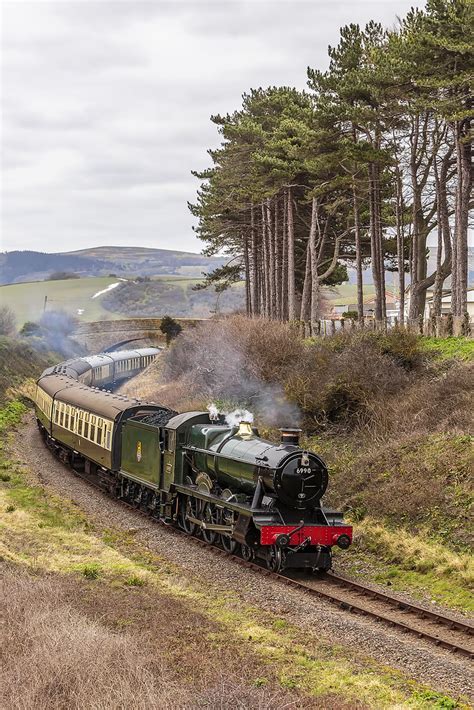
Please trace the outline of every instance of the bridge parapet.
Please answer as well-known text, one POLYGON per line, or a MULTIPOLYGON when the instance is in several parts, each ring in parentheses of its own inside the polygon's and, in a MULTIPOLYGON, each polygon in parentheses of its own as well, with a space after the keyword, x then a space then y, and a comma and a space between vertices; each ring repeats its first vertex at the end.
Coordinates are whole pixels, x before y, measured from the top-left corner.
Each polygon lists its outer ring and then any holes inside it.
MULTIPOLYGON (((115 344, 129 339, 133 341, 129 347, 142 347, 150 345, 163 345, 167 341, 160 329, 162 318, 137 318, 135 319, 111 320, 79 323, 73 336, 75 340, 79 343, 89 352, 100 352, 115 344)), ((193 327, 204 319, 187 319, 175 318, 184 329, 193 327)))

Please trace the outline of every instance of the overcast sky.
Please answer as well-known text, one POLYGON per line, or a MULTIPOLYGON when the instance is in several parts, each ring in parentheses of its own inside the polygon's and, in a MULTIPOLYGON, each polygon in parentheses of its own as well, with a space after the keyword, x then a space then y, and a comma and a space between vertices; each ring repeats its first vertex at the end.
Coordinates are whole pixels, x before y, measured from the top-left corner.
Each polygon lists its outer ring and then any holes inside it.
POLYGON ((239 107, 241 94, 251 87, 278 85, 305 87, 307 66, 326 68, 328 44, 337 44, 339 26, 351 22, 364 24, 372 18, 390 26, 414 4, 414 0, 281 0, 166 2, 113 1, 3 2, 2 45, 3 104, 2 115, 2 250, 23 249, 62 251, 101 245, 130 245, 200 251, 201 245, 192 232, 193 221, 186 204, 194 199, 198 182, 189 172, 209 165, 207 150, 219 141, 209 115, 229 112, 239 107))

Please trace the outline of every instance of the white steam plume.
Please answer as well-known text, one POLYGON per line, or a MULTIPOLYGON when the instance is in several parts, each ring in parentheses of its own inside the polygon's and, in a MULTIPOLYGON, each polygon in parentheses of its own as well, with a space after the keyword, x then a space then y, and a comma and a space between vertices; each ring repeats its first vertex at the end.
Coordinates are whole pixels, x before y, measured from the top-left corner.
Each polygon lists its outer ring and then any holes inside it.
POLYGON ((240 422, 244 421, 249 423, 253 423, 254 417, 252 413, 246 409, 237 408, 233 411, 229 413, 225 413, 225 420, 228 425, 232 427, 239 426, 240 422))

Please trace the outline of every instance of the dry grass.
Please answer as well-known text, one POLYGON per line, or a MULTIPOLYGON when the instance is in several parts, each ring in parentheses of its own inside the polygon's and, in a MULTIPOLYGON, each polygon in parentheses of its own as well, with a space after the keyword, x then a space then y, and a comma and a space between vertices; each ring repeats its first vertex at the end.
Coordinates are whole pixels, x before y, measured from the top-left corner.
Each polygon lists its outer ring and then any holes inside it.
MULTIPOLYGON (((255 668, 244 674, 247 680, 234 671, 239 668, 238 657, 214 650, 209 645, 209 629, 195 625, 190 634, 201 638, 201 649, 187 635, 184 622, 180 635, 181 651, 171 648, 175 642, 179 611, 170 607, 168 625, 165 610, 161 611, 162 627, 159 634, 154 622, 160 607, 154 609, 151 600, 136 594, 123 598, 118 591, 100 587, 94 593, 71 578, 33 576, 14 568, 3 568, 0 583, 0 609, 4 625, 0 650, 0 707, 10 710, 63 709, 126 709, 228 708, 268 710, 272 708, 305 708, 322 706, 275 688, 266 678, 261 687, 250 679, 255 668), (146 632, 146 616, 154 631, 154 635, 146 632)), ((328 707, 342 707, 328 699, 328 707)))
POLYGON ((6 572, 0 581, 2 613, 5 624, 0 653, 2 664, 0 706, 6 708, 79 708, 143 708, 170 707, 175 697, 181 702, 186 696, 177 684, 168 684, 163 670, 154 668, 138 643, 127 636, 118 634, 74 610, 64 599, 52 581, 32 578, 24 574, 6 572))
POLYGON ((375 422, 377 436, 390 435, 395 432, 397 436, 448 431, 474 435, 474 422, 472 405, 474 392, 474 362, 454 362, 446 367, 438 370, 429 370, 412 381, 401 396, 377 402, 375 422))

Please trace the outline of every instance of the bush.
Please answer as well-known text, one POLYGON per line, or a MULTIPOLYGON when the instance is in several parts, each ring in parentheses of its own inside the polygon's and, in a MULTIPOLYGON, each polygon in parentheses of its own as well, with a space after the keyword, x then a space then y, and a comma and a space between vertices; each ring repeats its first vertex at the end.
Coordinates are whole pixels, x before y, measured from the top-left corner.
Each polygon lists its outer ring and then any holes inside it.
POLYGON ((41 328, 39 324, 35 322, 31 321, 25 322, 20 331, 20 335, 27 337, 35 336, 40 334, 41 328))
POLYGON ((62 280, 75 279, 79 279, 80 277, 79 275, 73 272, 61 271, 57 271, 52 273, 51 273, 49 277, 44 280, 62 280))
POLYGON ((15 335, 16 331, 16 319, 14 314, 12 310, 7 306, 0 306, 0 335, 8 336, 10 337, 15 335))
POLYGON ((356 311, 351 310, 342 313, 342 318, 346 319, 357 320, 358 320, 358 312, 356 311))
POLYGON ((173 339, 174 339, 182 332, 182 328, 180 324, 175 320, 166 314, 162 319, 160 326, 160 330, 166 337, 166 341, 168 345, 173 339))
POLYGON ((334 425, 348 429, 370 422, 374 416, 376 402, 380 400, 384 401, 390 396, 401 390, 409 381, 407 373, 394 359, 381 352, 376 342, 369 339, 346 336, 339 338, 332 338, 317 342, 307 348, 303 356, 296 362, 285 386, 286 393, 297 402, 304 414, 306 427, 312 432, 334 425))

